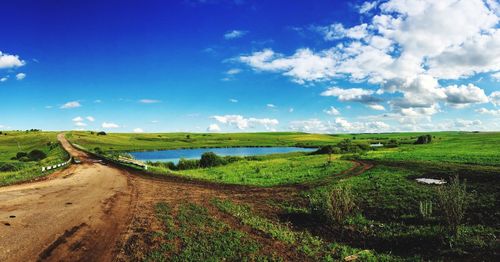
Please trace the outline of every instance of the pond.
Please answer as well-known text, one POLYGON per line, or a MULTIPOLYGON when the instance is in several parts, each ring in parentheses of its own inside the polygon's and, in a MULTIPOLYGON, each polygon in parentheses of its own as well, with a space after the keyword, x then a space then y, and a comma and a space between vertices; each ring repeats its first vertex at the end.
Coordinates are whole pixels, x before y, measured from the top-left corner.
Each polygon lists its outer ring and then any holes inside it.
POLYGON ((177 164, 181 158, 188 159, 199 159, 204 152, 213 152, 220 156, 244 156, 263 155, 280 153, 301 152, 310 152, 317 149, 311 148, 287 147, 235 147, 233 148, 208 148, 186 149, 169 150, 136 152, 128 152, 136 159, 142 161, 150 161, 173 162, 177 164))

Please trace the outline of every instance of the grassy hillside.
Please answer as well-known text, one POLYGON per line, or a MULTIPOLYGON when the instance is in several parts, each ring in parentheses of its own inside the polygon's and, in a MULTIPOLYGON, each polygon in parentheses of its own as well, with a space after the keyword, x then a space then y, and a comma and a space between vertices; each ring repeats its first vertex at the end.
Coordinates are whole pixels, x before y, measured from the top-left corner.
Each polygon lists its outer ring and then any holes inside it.
POLYGON ((0 136, 0 167, 7 165, 11 166, 15 170, 0 172, 0 185, 4 185, 34 178, 43 175, 40 170, 42 166, 47 166, 53 164, 60 163, 68 159, 67 153, 62 149, 57 140, 57 132, 49 132, 33 131, 29 132, 21 131, 10 131, 8 132, 3 132, 0 136), (15 159, 17 152, 23 152, 27 153, 36 149, 40 150, 45 153, 47 157, 39 161, 31 161, 15 159))

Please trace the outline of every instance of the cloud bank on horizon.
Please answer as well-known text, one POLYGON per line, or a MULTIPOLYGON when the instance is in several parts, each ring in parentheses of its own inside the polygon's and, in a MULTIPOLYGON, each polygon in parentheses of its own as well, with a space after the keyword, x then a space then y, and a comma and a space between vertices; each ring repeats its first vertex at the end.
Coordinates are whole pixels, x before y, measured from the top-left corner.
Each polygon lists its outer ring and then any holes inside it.
MULTIPOLYGON (((51 67, 76 65, 87 57, 86 53, 79 56, 62 54, 64 61, 46 65, 34 57, 43 56, 39 53, 24 55, 21 47, 16 51, 0 49, 0 92, 4 92, 5 109, 18 105, 25 108, 40 102, 38 119, 63 115, 67 120, 64 124, 54 121, 55 126, 43 129, 86 129, 141 133, 156 131, 234 132, 253 131, 296 131, 325 133, 463 130, 500 130, 500 3, 495 0, 393 0, 353 1, 344 5, 337 3, 344 14, 338 17, 326 15, 316 21, 313 13, 304 21, 289 15, 275 20, 246 21, 244 14, 269 17, 277 12, 276 5, 254 1, 184 1, 170 8, 181 13, 186 10, 203 12, 229 8, 242 18, 229 25, 223 16, 212 18, 220 22, 197 36, 185 36, 176 30, 168 31, 175 21, 168 21, 158 25, 158 36, 163 33, 173 39, 183 39, 185 46, 204 45, 195 52, 173 41, 149 43, 152 33, 133 39, 139 42, 144 38, 144 49, 119 57, 92 55, 87 67, 103 64, 104 70, 86 75, 82 72, 73 80, 70 72, 64 83, 54 85, 56 75, 42 76, 51 67), (59 92, 77 84, 84 92, 59 92), (282 29, 278 33, 262 26, 263 21, 282 29), (34 98, 13 104, 17 98, 30 96, 34 98), (52 94, 49 88, 53 85, 57 87, 52 94), (115 59, 129 59, 128 64, 115 59), (289 24, 278 25, 280 19, 289 24), (170 59, 174 52, 180 56, 170 59)), ((0 128, 22 129, 28 126, 6 116, 0 116, 0 128)), ((109 37, 110 49, 103 49, 104 54, 111 53, 117 40, 109 37)), ((138 50, 123 40, 125 50, 138 50)), ((199 30, 200 22, 184 25, 199 30)), ((334 7, 327 0, 323 9, 334 7)), ((27 116, 18 121, 32 122, 27 116)), ((84 62, 78 66, 86 68, 84 62)))

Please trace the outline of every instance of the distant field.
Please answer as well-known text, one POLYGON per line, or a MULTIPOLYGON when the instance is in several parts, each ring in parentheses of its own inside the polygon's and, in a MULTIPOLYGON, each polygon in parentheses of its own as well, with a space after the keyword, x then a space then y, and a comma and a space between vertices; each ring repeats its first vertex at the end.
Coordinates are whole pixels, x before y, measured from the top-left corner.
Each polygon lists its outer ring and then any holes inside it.
POLYGON ((178 171, 174 172, 187 177, 213 181, 222 183, 265 186, 270 186, 286 184, 294 184, 317 180, 328 176, 332 176, 348 169, 353 166, 352 162, 341 160, 334 160, 331 164, 327 164, 327 158, 325 155, 305 156, 294 156, 288 157, 284 155, 278 158, 270 157, 258 157, 262 160, 244 160, 223 166, 201 169, 178 171))
POLYGON ((72 142, 83 146, 89 149, 93 149, 99 147, 105 151, 129 151, 152 150, 190 148, 223 147, 264 146, 303 146, 314 147, 330 143, 338 143, 342 138, 337 136, 318 134, 292 133, 286 132, 254 133, 207 134, 189 133, 154 133, 142 134, 120 133, 111 133, 101 136, 87 132, 70 132, 67 136, 72 142))
POLYGON ((67 160, 67 154, 58 144, 56 132, 35 132, 13 131, 3 132, 0 136, 0 166, 7 164, 11 164, 16 167, 16 171, 0 172, 0 186, 24 180, 28 180, 42 175, 40 170, 41 166, 46 166, 52 164, 60 163, 67 160), (25 162, 13 159, 18 152, 25 152, 27 153, 34 149, 38 149, 46 153, 47 157, 39 162, 31 161, 25 162), (52 143, 52 147, 48 146, 52 143))
MULTIPOLYGON (((500 133, 496 132, 486 133, 452 132, 441 132, 439 133, 430 133, 435 137, 432 143, 423 145, 403 144, 399 148, 392 150, 382 150, 374 152, 370 152, 366 158, 369 159, 389 161, 420 161, 443 162, 468 164, 492 166, 500 166, 500 133)), ((364 135, 359 137, 362 138, 367 137, 364 135)))

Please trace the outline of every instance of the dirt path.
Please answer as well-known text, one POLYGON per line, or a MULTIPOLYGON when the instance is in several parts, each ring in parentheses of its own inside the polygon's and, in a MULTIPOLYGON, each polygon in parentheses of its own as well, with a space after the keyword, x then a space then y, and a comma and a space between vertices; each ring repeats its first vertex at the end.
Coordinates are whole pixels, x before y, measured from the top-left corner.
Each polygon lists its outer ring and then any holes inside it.
POLYGON ((59 171, 43 181, 0 188, 0 261, 76 261, 80 260, 95 261, 110 261, 114 255, 116 243, 124 229, 130 219, 129 214, 130 207, 134 201, 134 188, 129 178, 121 171, 107 166, 92 162, 92 159, 83 153, 72 148, 62 136, 59 136, 64 146, 72 155, 82 159, 83 163, 79 165, 73 165, 65 170, 59 171))
MULTIPOLYGON (((143 257, 148 248, 148 234, 160 226, 155 224, 153 205, 161 200, 175 206, 181 203, 190 202, 206 205, 215 197, 226 198, 249 203, 266 212, 266 203, 270 200, 280 201, 290 199, 304 188, 293 186, 268 188, 222 185, 212 183, 188 181, 172 177, 156 178, 135 173, 132 175, 126 170, 98 163, 88 155, 72 147, 61 133, 58 138, 69 153, 82 160, 82 164, 74 165, 50 175, 43 181, 0 188, 0 261, 127 261, 143 257)), ((357 175, 371 167, 362 163, 357 163, 355 167, 339 175, 357 175)))

